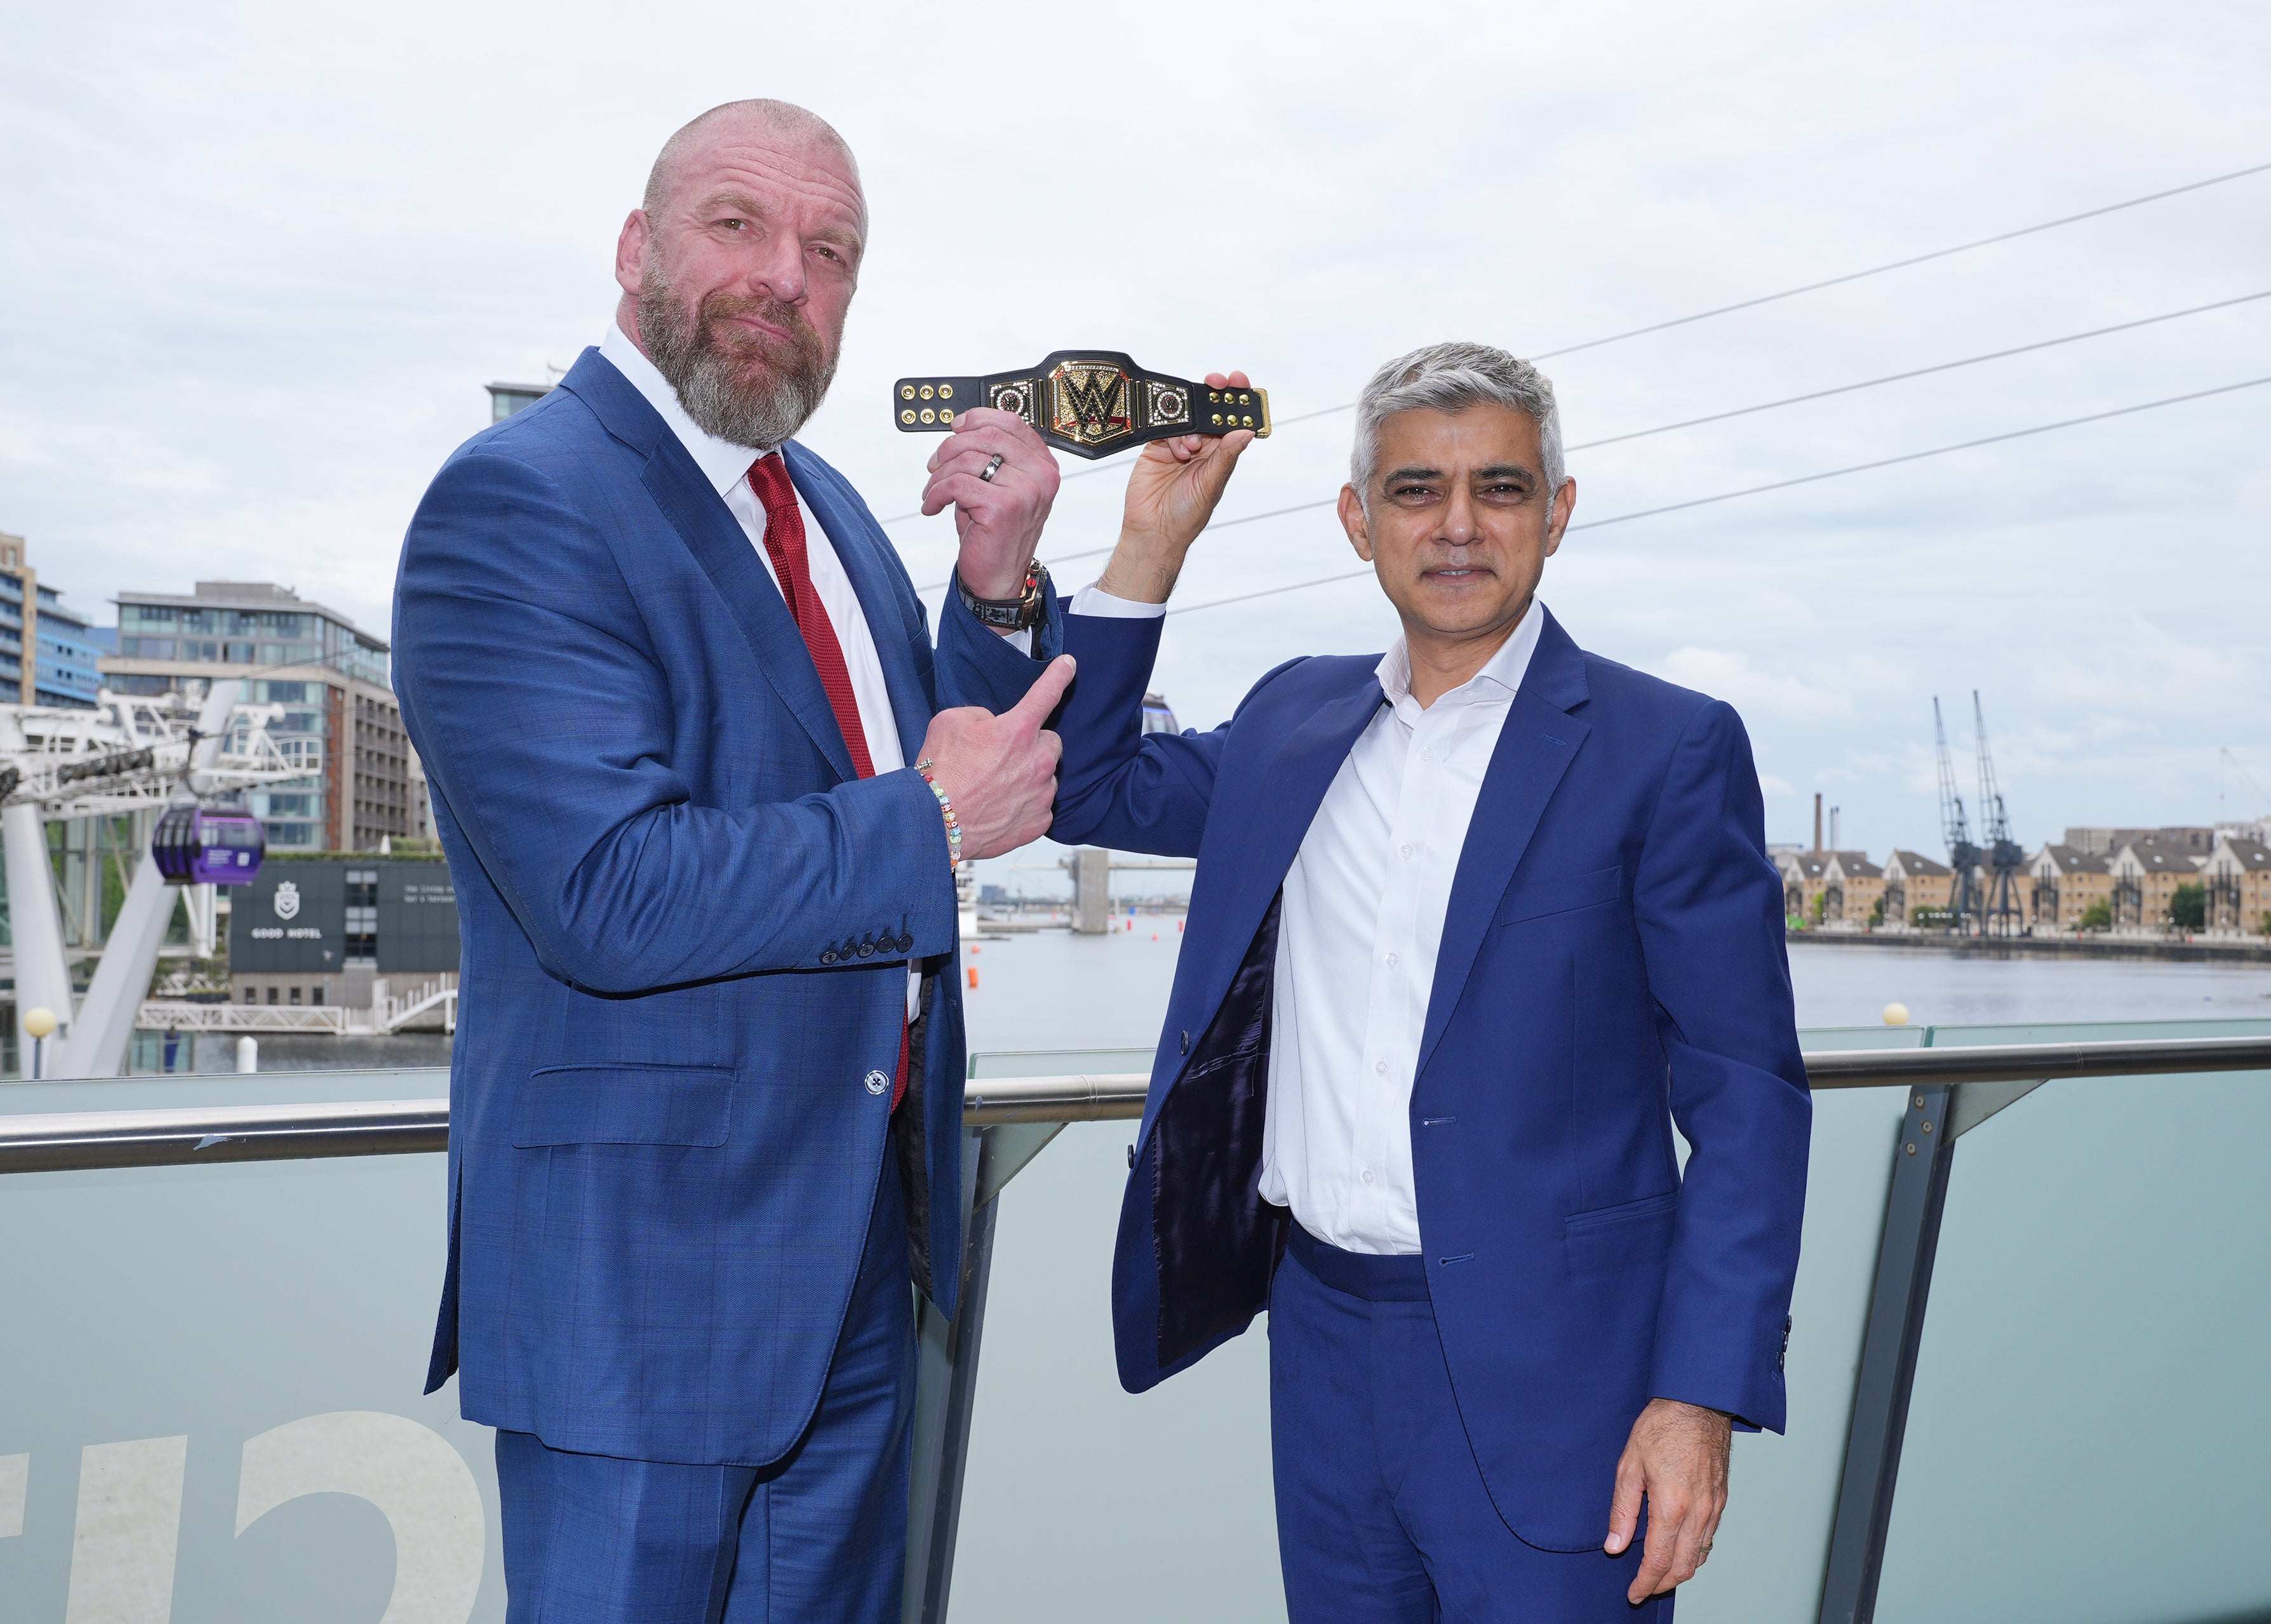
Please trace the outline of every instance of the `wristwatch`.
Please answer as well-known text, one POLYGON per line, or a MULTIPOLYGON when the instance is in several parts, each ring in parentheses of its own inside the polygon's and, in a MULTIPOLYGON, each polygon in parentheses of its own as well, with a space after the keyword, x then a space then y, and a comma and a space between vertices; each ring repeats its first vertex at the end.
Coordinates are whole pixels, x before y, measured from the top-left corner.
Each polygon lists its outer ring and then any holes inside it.
POLYGON ((893 385, 893 416, 902 432, 949 432, 958 413, 979 406, 1023 416, 1052 447, 1087 458, 1096 458, 1150 441, 1191 433, 1218 436, 1243 428, 1267 438, 1271 428, 1267 391, 1257 388, 1212 388, 1203 384, 1143 370, 1124 352, 1056 351, 1034 366, 984 376, 905 377, 893 385))
POLYGON ((980 623, 993 629, 1013 631, 1031 629, 1046 617, 1048 573, 1047 568, 1036 558, 1029 562, 1020 595, 1008 600, 988 600, 977 597, 964 582, 957 569, 954 575, 954 586, 963 603, 980 623))

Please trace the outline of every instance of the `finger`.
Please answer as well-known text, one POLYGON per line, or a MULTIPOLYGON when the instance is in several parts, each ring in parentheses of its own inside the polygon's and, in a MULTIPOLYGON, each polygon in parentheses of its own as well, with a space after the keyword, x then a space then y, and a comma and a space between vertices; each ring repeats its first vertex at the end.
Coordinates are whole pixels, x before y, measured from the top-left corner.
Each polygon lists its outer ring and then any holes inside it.
POLYGON ((934 469, 957 456, 974 451, 986 456, 1001 454, 1006 461, 1037 461, 1036 452, 1046 456, 1046 446, 1038 446, 1014 435, 1009 428, 997 424, 981 424, 957 428, 936 447, 927 466, 934 469))
POLYGON ((1010 504, 1031 500, 1025 493, 1008 488, 1001 473, 992 481, 982 480, 975 472, 949 472, 934 476, 925 488, 921 510, 927 517, 936 513, 950 503, 959 508, 964 518, 986 519, 1010 504))
POLYGON ((1680 1517, 1679 1506, 1670 1503, 1652 1487, 1649 1495, 1648 1524, 1641 1565, 1628 1594, 1635 1604, 1667 1588, 1675 1557, 1680 1517))
POLYGON ((1036 429, 1021 415, 987 407, 978 407, 970 410, 956 420, 957 431, 984 428, 1005 433, 1013 441, 1042 458, 1054 461, 1053 454, 1036 429))
POLYGON ((1611 1556, 1620 1555, 1629 1545, 1636 1528, 1643 1494, 1644 1477, 1635 1454, 1628 1446, 1619 1462, 1615 1475, 1607 1535, 1604 1548, 1611 1556))
POLYGON ((1691 1506, 1674 1532, 1669 1567, 1663 1588, 1674 1588, 1693 1577, 1708 1553, 1709 1523, 1716 1520, 1708 1516, 1704 1506, 1691 1506))
POLYGON ((1241 370, 1233 370, 1229 376, 1226 386, 1244 390, 1253 387, 1247 375, 1241 370))
POLYGON ((1044 729, 1037 734, 1037 741, 1041 747, 1049 763, 1053 777, 1057 765, 1061 760, 1063 747, 1061 736, 1054 731, 1044 729))
POLYGON ((1038 732, 1042 723, 1055 708, 1075 675, 1076 663, 1070 655, 1060 655, 1050 663, 1023 699, 1003 715, 1003 719, 1038 732))
POLYGON ((977 446, 938 460, 932 465, 932 484, 939 478, 959 471, 980 479, 982 482, 1000 485, 1015 482, 1031 489, 1041 485, 1038 469, 1005 458, 996 460, 1002 454, 977 446), (992 480, 985 480, 985 472, 990 466, 995 469, 992 480))

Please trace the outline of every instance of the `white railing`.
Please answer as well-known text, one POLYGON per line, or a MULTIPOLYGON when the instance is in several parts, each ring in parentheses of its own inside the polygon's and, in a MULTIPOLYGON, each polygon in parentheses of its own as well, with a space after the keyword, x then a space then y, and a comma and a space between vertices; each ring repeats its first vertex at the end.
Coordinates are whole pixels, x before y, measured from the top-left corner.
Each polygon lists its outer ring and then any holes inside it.
POLYGON ((350 1017, 356 1013, 342 1006, 288 1006, 150 1000, 142 1004, 134 1025, 140 1030, 185 1032, 316 1032, 344 1035, 351 1030, 350 1017))

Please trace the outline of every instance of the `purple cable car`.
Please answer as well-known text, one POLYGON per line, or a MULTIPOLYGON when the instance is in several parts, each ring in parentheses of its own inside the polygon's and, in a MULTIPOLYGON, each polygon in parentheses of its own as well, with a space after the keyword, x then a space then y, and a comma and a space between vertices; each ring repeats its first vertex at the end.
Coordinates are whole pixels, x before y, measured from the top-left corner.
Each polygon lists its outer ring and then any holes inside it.
POLYGON ((238 886, 250 883, 259 871, 265 851, 264 830, 257 818, 242 811, 177 806, 162 814, 153 839, 152 855, 167 883, 174 884, 210 883, 238 886))

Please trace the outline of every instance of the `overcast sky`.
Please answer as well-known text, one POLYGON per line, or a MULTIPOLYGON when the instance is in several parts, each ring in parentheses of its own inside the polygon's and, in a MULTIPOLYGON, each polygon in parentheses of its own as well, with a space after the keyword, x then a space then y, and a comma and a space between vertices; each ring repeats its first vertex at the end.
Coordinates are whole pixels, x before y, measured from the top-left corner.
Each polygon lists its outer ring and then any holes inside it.
MULTIPOLYGON (((1284 418, 1346 402, 1378 361, 1422 342, 1466 337, 1531 354, 2270 160, 2271 15, 2258 5, 1733 4, 1129 6, 420 4, 38 7, 13 0, 0 50, 0 530, 26 534, 40 576, 88 608, 125 588, 184 592, 198 577, 279 580, 383 630, 403 526, 439 460, 487 421, 487 381, 544 378, 604 331, 613 239, 660 140, 704 107, 752 93, 803 101, 842 130, 863 163, 874 235, 833 396, 805 435, 889 518, 912 508, 932 441, 891 429, 886 385, 906 371, 996 371, 1066 346, 1119 347, 1165 372, 1247 367, 1284 418)), ((2012 821, 2029 846, 2071 823, 2196 822, 2271 810, 2218 764, 2224 746, 2270 792, 2267 387, 1570 537, 1542 594, 1582 646, 1731 700, 1754 733, 1774 839, 1806 838, 1816 789, 1843 807, 1846 846, 1937 848, 1930 699, 1947 702, 1969 801, 1971 689, 1982 690, 2012 821)), ((2271 289, 2271 173, 1888 275, 1549 361, 1573 443, 2271 289)), ((2271 375, 2271 299, 2014 359, 1575 455, 1580 523, 2271 375)), ((1363 580, 1195 613, 1172 622, 1158 680, 1187 726, 1222 719, 1255 675, 1293 653, 1380 649, 1394 622, 1363 580)), ((1180 595, 1193 603, 1351 568, 1345 540, 1326 510, 1223 530, 1201 542, 1180 595)), ((1330 496, 1345 473, 1349 416, 1290 425, 1247 458, 1222 518, 1330 496)), ((1067 484, 1044 554, 1108 544, 1121 481, 1111 473, 1067 484)), ((944 578, 953 533, 946 518, 890 526, 919 585, 944 578)))

